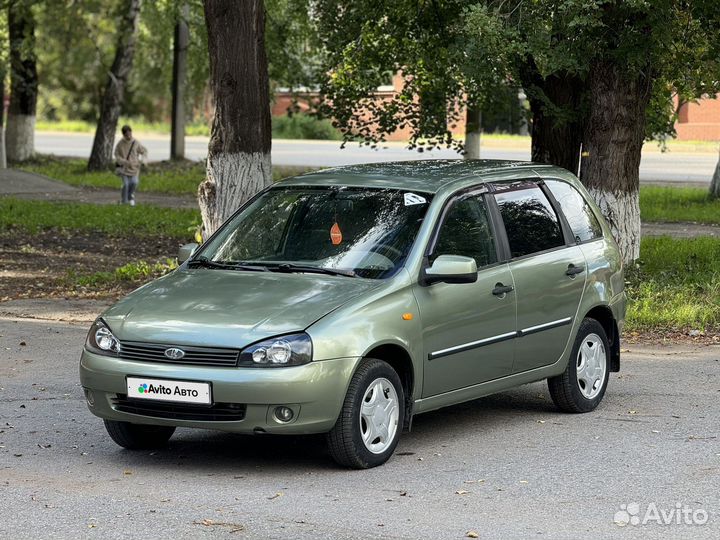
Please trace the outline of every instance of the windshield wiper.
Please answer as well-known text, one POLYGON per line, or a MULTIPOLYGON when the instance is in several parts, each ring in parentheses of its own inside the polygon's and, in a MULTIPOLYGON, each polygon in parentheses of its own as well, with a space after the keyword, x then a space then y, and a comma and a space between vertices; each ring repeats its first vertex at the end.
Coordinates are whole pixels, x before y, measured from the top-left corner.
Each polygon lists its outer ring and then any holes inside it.
POLYGON ((282 263, 275 266, 267 267, 270 271, 291 273, 291 272, 324 274, 329 275, 351 277, 357 277, 356 273, 351 270, 346 270, 326 268, 307 265, 300 265, 288 263, 282 263))
POLYGON ((204 256, 188 261, 188 267, 190 268, 201 267, 215 269, 237 270, 246 271, 268 271, 267 266, 250 265, 239 262, 231 262, 233 261, 223 262, 212 261, 204 256))

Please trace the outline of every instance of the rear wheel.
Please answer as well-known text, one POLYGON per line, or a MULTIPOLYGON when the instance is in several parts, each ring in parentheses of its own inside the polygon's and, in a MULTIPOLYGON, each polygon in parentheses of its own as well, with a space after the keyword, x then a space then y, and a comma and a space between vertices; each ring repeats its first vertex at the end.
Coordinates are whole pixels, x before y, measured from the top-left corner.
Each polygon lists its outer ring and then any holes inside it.
POLYGON ((589 412, 596 408, 601 401, 606 390, 609 376, 609 358, 610 346, 604 329, 600 323, 593 319, 586 318, 581 323, 566 370, 563 374, 548 379, 548 385, 551 396, 555 405, 563 411, 575 413, 589 412))
POLYGON ((361 364, 352 378, 341 412, 336 424, 327 436, 328 446, 333 459, 340 465, 360 469, 375 467, 387 461, 393 453, 398 442, 404 419, 404 392, 398 375, 393 368, 383 361, 372 359, 365 359, 361 364))
POLYGON ((105 428, 110 436, 118 445, 131 450, 153 449, 165 446, 170 438, 173 434, 176 428, 172 426, 162 426, 135 424, 127 422, 108 420, 104 420, 105 428))

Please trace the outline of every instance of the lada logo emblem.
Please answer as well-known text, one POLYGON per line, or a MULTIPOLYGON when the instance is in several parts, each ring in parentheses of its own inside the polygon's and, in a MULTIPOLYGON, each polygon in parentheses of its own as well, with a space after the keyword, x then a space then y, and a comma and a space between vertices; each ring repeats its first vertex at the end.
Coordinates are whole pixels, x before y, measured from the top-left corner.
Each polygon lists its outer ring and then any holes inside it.
POLYGON ((178 348, 169 348, 164 351, 164 355, 168 358, 173 360, 177 360, 181 359, 185 356, 185 352, 182 350, 178 348))

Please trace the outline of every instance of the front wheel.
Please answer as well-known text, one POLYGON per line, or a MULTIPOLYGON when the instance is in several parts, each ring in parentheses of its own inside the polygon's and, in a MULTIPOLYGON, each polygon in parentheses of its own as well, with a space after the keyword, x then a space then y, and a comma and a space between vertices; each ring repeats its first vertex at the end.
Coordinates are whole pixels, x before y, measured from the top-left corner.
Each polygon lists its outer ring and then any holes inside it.
POLYGON ((176 428, 172 426, 162 426, 135 424, 127 422, 108 420, 104 420, 106 430, 110 436, 118 445, 131 450, 139 450, 160 448, 166 445, 176 428))
POLYGON ((373 359, 367 359, 362 361, 352 379, 339 417, 334 427, 327 435, 328 447, 333 458, 338 464, 358 469, 371 468, 385 463, 393 453, 398 442, 404 419, 404 392, 397 372, 385 362, 373 359))
POLYGON ((560 375, 548 379, 548 386, 553 401, 558 408, 566 412, 579 413, 589 412, 596 408, 602 399, 606 390, 609 376, 609 358, 610 346, 604 329, 600 323, 593 319, 586 318, 581 323, 578 332, 566 370, 560 375))

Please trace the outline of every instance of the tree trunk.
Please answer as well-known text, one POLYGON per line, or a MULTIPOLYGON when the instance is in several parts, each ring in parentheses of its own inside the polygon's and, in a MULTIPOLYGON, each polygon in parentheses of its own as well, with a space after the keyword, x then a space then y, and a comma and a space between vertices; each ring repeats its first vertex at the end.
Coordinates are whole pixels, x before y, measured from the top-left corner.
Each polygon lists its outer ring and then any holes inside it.
POLYGON ((625 263, 630 263, 639 257, 641 230, 639 199, 639 170, 645 125, 645 114, 651 93, 651 82, 646 75, 625 76, 619 67, 609 62, 599 61, 591 66, 589 77, 590 108, 583 148, 581 180, 593 196, 609 224, 625 263))
POLYGON ((207 178, 199 187, 198 196, 206 239, 244 202, 271 183, 271 138, 268 71, 264 45, 264 9, 262 0, 204 0, 211 76, 211 86, 215 103, 215 113, 212 124, 207 163, 207 178))
POLYGON ((716 199, 720 198, 720 159, 717 164, 711 181, 709 194, 712 199, 716 199))
POLYGON ((566 73, 558 73, 543 78, 534 62, 531 58, 521 70, 521 81, 529 102, 532 116, 531 135, 531 158, 533 162, 552 164, 565 168, 574 174, 578 173, 581 143, 583 138, 585 87, 580 77, 566 73))
POLYGON ((481 110, 475 106, 468 105, 466 112, 465 141, 463 159, 480 159, 480 152, 482 128, 481 124, 482 114, 481 110))
POLYGON ((100 170, 109 168, 113 160, 113 147, 118 120, 122 107, 125 89, 132 66, 136 39, 141 0, 124 0, 122 19, 118 27, 118 39, 116 52, 102 99, 101 108, 88 166, 88 170, 100 170))
POLYGON ((184 4, 180 11, 180 15, 175 27, 174 42, 172 96, 171 141, 170 157, 174 160, 182 160, 185 156, 185 110, 184 106, 187 62, 187 52, 189 41, 189 31, 187 22, 188 12, 188 5, 184 4))
POLYGON ((4 119, 5 109, 4 105, 5 101, 5 77, 6 73, 4 65, 0 65, 0 169, 3 169, 7 167, 6 153, 5 148, 5 142, 4 119))
POLYGON ((8 113, 6 148, 8 161, 25 161, 34 154, 34 135, 38 89, 38 80, 35 51, 35 22, 30 5, 25 2, 10 2, 8 10, 8 25, 10 45, 11 95, 8 113))

